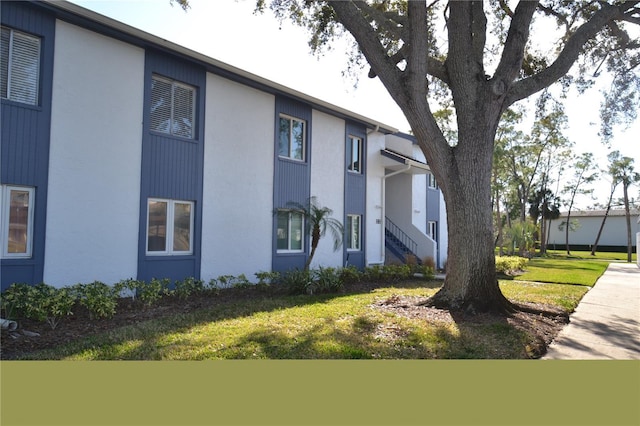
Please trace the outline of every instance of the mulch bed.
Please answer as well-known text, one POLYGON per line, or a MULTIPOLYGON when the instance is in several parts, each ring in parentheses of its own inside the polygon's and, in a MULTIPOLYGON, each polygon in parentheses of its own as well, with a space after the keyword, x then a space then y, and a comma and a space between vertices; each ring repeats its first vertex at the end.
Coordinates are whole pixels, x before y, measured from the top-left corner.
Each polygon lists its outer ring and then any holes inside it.
MULTIPOLYGON (((120 299, 115 316, 109 319, 92 319, 87 310, 78 306, 73 315, 63 318, 54 330, 46 323, 25 319, 18 320, 18 329, 12 332, 2 330, 0 344, 0 359, 6 360, 15 359, 33 352, 48 349, 86 337, 140 322, 234 302, 253 297, 265 297, 265 291, 253 288, 237 288, 222 290, 218 295, 194 295, 185 300, 174 297, 163 297, 158 304, 151 307, 143 307, 129 299, 120 299)), ((510 324, 529 333, 536 338, 532 353, 534 358, 544 355, 548 346, 568 321, 568 316, 559 311, 557 315, 545 315, 523 312, 518 312, 507 316, 491 314, 466 315, 422 305, 424 298, 401 296, 395 296, 377 303, 375 307, 399 315, 427 321, 481 323, 493 323, 506 320, 510 324)), ((367 292, 387 284, 361 283, 349 286, 349 293, 367 292)), ((530 308, 549 310, 548 306, 526 305, 530 308)))

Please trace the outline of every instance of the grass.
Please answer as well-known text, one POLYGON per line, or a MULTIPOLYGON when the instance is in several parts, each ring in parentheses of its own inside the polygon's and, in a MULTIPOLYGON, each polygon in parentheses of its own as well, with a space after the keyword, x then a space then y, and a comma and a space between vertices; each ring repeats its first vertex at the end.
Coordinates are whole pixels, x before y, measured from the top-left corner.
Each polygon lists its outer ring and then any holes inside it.
POLYGON ((580 285, 593 286, 597 280, 604 272, 607 269, 609 262, 598 260, 583 260, 555 258, 532 258, 525 268, 525 272, 517 277, 520 281, 528 281, 550 283, 575 284, 580 285))
MULTIPOLYGON (((28 359, 98 360, 189 360, 222 359, 374 359, 521 359, 529 357, 528 347, 533 337, 504 321, 492 322, 444 321, 417 319, 373 308, 373 304, 396 296, 415 297, 428 297, 437 291, 442 282, 409 281, 374 290, 368 293, 285 296, 263 296, 139 323, 87 338, 53 349, 29 355, 28 359)), ((582 297, 606 269, 608 261, 557 258, 533 258, 526 267, 527 271, 513 280, 500 280, 501 291, 512 301, 548 304, 569 313, 573 311, 582 297)))

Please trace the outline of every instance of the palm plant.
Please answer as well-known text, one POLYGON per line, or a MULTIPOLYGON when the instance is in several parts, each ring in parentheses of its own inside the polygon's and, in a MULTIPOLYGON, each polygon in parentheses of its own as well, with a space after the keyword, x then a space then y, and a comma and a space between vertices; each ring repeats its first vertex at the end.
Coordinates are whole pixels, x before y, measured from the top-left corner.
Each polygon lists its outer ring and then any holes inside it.
POLYGON ((333 239, 334 244, 333 248, 335 252, 342 244, 342 239, 344 231, 342 223, 331 216, 334 210, 319 205, 315 196, 308 198, 307 205, 295 202, 288 202, 286 205, 300 212, 305 219, 305 225, 307 230, 311 236, 311 251, 303 269, 308 270, 317 248, 320 239, 326 235, 327 230, 329 230, 333 239))

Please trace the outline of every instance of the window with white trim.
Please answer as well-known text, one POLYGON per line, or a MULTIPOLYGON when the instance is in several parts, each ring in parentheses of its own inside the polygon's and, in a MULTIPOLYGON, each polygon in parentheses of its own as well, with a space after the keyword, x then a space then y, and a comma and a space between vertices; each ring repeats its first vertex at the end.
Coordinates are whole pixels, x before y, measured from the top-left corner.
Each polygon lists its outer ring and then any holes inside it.
POLYGON ((0 41, 0 98, 32 105, 37 105, 39 101, 39 83, 41 38, 2 26, 0 41))
POLYGON ((437 183, 435 177, 432 173, 427 173, 428 183, 428 187, 432 188, 437 189, 437 183))
POLYGON ((187 255, 193 253, 192 243, 193 239, 194 202, 189 201, 149 198, 148 203, 147 230, 147 249, 146 251, 148 255, 187 255))
POLYGON ((304 120, 297 119, 286 115, 281 115, 279 119, 279 129, 278 152, 278 156, 300 161, 305 161, 305 130, 306 124, 304 120))
POLYGON ((361 250, 361 216, 349 214, 346 219, 346 233, 347 231, 346 239, 347 251, 357 251, 361 250))
POLYGON ((277 252, 302 252, 304 245, 304 218, 301 212, 289 210, 281 210, 277 212, 277 252))
POLYGON ((428 235, 435 241, 437 241, 437 222, 435 221, 428 221, 428 235))
POLYGON ((2 186, 0 192, 0 199, 2 200, 1 217, 2 228, 1 232, 2 250, 2 257, 7 258, 30 258, 32 255, 34 211, 34 200, 35 188, 31 187, 13 186, 2 186))
POLYGON ((347 167, 350 172, 358 173, 362 173, 362 139, 354 136, 349 136, 347 146, 347 167))
POLYGON ((167 78, 153 75, 150 100, 151 109, 150 114, 150 130, 171 135, 184 138, 193 139, 195 126, 195 112, 196 88, 167 78))

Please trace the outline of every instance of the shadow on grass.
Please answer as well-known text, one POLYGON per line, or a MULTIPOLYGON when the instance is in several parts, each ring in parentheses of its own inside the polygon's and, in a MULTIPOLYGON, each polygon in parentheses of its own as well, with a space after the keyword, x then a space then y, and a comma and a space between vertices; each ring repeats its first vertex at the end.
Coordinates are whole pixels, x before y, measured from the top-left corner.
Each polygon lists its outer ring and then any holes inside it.
MULTIPOLYGON (((53 348, 30 353, 23 353, 16 356, 3 352, 3 359, 59 359, 87 354, 89 359, 161 359, 162 348, 173 345, 178 346, 186 342, 167 342, 167 337, 176 334, 186 334, 192 329, 211 323, 245 317, 260 313, 267 313, 321 303, 328 303, 335 299, 360 294, 369 293, 378 288, 436 289, 442 285, 442 281, 417 281, 413 280, 388 283, 360 283, 349 285, 340 293, 309 295, 291 295, 283 294, 281 289, 266 291, 255 288, 242 288, 222 290, 218 296, 198 296, 195 301, 190 298, 184 301, 173 299, 146 311, 142 309, 139 316, 128 314, 133 319, 126 321, 122 318, 100 320, 106 322, 113 321, 114 327, 104 327, 107 331, 85 336, 53 348), (152 311, 157 310, 158 314, 154 316, 152 311)), ((80 317, 74 321, 83 321, 80 317)))

